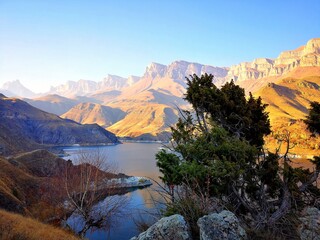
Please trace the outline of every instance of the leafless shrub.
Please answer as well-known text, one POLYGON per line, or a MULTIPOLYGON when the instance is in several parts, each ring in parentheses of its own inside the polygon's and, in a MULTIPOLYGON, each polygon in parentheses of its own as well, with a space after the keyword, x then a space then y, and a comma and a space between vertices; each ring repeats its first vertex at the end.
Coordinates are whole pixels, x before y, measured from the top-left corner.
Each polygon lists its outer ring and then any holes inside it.
POLYGON ((127 202, 126 196, 115 195, 115 189, 111 186, 105 184, 105 180, 117 177, 114 166, 107 161, 106 154, 97 151, 93 153, 87 152, 80 152, 75 160, 76 165, 70 164, 67 168, 65 174, 65 187, 68 198, 65 206, 72 212, 79 221, 77 221, 77 233, 83 238, 89 229, 104 228, 108 229, 116 219, 116 217, 121 215, 121 211, 127 202))

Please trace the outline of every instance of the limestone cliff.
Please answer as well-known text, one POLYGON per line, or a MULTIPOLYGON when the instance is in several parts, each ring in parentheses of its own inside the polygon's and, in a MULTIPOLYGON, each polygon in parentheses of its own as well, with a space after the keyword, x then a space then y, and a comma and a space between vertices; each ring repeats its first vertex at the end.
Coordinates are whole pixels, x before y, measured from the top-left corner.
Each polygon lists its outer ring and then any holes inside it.
POLYGON ((237 65, 231 66, 228 72, 226 81, 227 80, 232 78, 236 81, 253 80, 269 77, 281 76, 289 72, 298 67, 307 67, 320 66, 320 38, 315 38, 308 41, 306 45, 290 51, 285 51, 281 53, 276 59, 260 58, 256 59, 251 62, 244 62, 237 65))

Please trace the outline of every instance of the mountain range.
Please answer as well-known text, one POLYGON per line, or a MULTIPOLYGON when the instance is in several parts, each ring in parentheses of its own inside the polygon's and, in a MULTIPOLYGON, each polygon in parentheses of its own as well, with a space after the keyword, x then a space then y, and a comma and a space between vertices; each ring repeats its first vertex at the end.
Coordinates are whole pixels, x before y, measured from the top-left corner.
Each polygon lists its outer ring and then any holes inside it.
MULTIPOLYGON (((186 82, 185 78, 192 74, 200 75, 206 73, 214 75, 214 82, 218 87, 232 79, 248 92, 250 91, 262 97, 263 101, 269 104, 268 110, 270 115, 272 125, 276 126, 291 123, 305 117, 307 113, 310 101, 319 100, 319 95, 320 57, 320 38, 315 38, 308 41, 305 45, 293 50, 281 52, 276 59, 264 58, 258 58, 250 62, 244 62, 228 67, 218 67, 183 61, 176 61, 168 65, 152 63, 147 66, 143 76, 130 76, 126 78, 113 75, 108 75, 99 82, 87 80, 71 81, 55 87, 51 87, 50 91, 41 97, 30 99, 23 99, 32 105, 41 109, 81 123, 97 123, 121 137, 128 137, 138 139, 161 139, 168 138, 169 126, 176 122, 179 115, 178 109, 184 109, 189 106, 182 98, 186 88, 186 82)), ((12 92, 16 92, 15 88, 7 84, 4 90, 12 92)))

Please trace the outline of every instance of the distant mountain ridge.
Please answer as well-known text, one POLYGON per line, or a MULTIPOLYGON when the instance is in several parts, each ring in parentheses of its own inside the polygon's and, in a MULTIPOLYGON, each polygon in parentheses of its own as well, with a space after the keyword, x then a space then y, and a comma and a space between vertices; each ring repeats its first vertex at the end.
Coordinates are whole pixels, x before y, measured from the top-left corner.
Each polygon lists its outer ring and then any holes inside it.
POLYGON ((255 80, 272 77, 280 77, 299 67, 320 67, 320 38, 315 38, 308 41, 306 45, 293 50, 281 52, 276 59, 264 58, 258 58, 250 62, 244 62, 228 67, 218 67, 183 61, 175 61, 167 66, 159 63, 152 63, 147 66, 143 77, 134 77, 124 78, 113 75, 109 75, 100 82, 96 82, 84 80, 80 80, 76 82, 71 81, 63 85, 51 88, 49 94, 57 94, 68 97, 68 96, 92 94, 94 91, 103 90, 121 90, 131 86, 143 79, 149 78, 153 79, 166 78, 174 79, 178 83, 185 87, 185 77, 194 74, 200 75, 204 73, 213 74, 215 77, 215 83, 220 85, 232 79, 236 82, 240 82, 248 80, 255 80))
POLYGON ((58 94, 51 94, 46 96, 30 99, 26 98, 22 99, 27 102, 31 105, 44 111, 58 115, 61 115, 69 110, 74 106, 78 104, 80 101, 76 99, 71 99, 57 95, 58 94))
POLYGON ((7 96, 12 97, 28 97, 28 98, 36 96, 36 94, 27 88, 18 80, 13 80, 15 81, 11 81, 4 83, 2 87, 0 87, 0 93, 6 94, 7 96))
MULTIPOLYGON (((168 65, 152 63, 147 66, 144 74, 140 77, 131 76, 127 78, 112 75, 108 75, 99 82, 86 80, 70 81, 65 84, 53 87, 48 94, 55 94, 75 100, 83 105, 76 106, 75 102, 70 110, 62 116, 82 123, 94 123, 98 122, 111 131, 122 137, 128 137, 148 139, 155 139, 171 131, 170 127, 178 118, 178 108, 185 109, 189 105, 182 99, 186 89, 186 77, 193 74, 200 75, 206 73, 214 75, 214 82, 218 87, 232 79, 247 91, 255 92, 271 83, 276 83, 287 77, 302 79, 311 76, 320 76, 320 38, 315 38, 308 41, 305 45, 294 50, 281 52, 276 59, 264 58, 258 58, 250 62, 244 62, 228 67, 217 67, 184 61, 175 61, 168 65), (101 107, 95 106, 98 110, 91 111, 86 102, 107 106, 124 112, 121 119, 109 126, 109 116, 102 114, 101 107)), ((57 114, 67 110, 67 104, 53 103, 42 98, 43 110, 51 109, 57 114), (47 101, 48 105, 44 106, 47 101)), ((276 108, 271 108, 270 115, 272 119, 277 112, 276 108)), ((308 99, 303 102, 304 115, 308 106, 308 99)), ((274 95, 276 99, 289 99, 284 95, 274 95)), ((27 100, 35 106, 39 103, 27 100)), ((280 105, 277 107, 282 108, 287 105, 280 105)), ((70 103, 70 99, 64 101, 70 103)), ((300 117, 302 112, 298 111, 300 117)))

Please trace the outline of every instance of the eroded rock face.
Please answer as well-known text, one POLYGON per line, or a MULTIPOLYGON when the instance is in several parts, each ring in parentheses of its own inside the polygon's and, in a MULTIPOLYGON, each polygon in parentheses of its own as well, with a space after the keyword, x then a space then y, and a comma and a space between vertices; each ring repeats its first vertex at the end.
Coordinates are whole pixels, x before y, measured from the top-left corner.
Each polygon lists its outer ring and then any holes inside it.
POLYGON ((319 57, 320 49, 320 38, 315 38, 310 40, 309 40, 307 44, 298 48, 294 50, 281 52, 279 56, 275 59, 271 59, 263 58, 256 59, 252 62, 245 62, 235 65, 231 66, 227 76, 227 80, 232 78, 236 81, 253 80, 268 77, 276 76, 280 76, 289 72, 295 68, 300 66, 305 67, 316 66, 320 66, 320 61, 319 57))
POLYGON ((192 240, 190 230, 188 225, 182 216, 178 214, 176 214, 169 217, 166 217, 162 218, 148 229, 148 230, 140 234, 139 236, 131 238, 131 240, 174 240, 192 240))
POLYGON ((320 210, 316 208, 306 208, 303 212, 301 217, 298 219, 301 221, 301 225, 300 225, 298 230, 300 237, 300 239, 305 240, 320 240, 320 210))
POLYGON ((237 218, 232 212, 224 210, 220 213, 215 213, 208 215, 204 216, 198 220, 197 224, 200 229, 200 240, 226 240, 226 239, 230 240, 247 239, 246 231, 241 227, 237 218))

